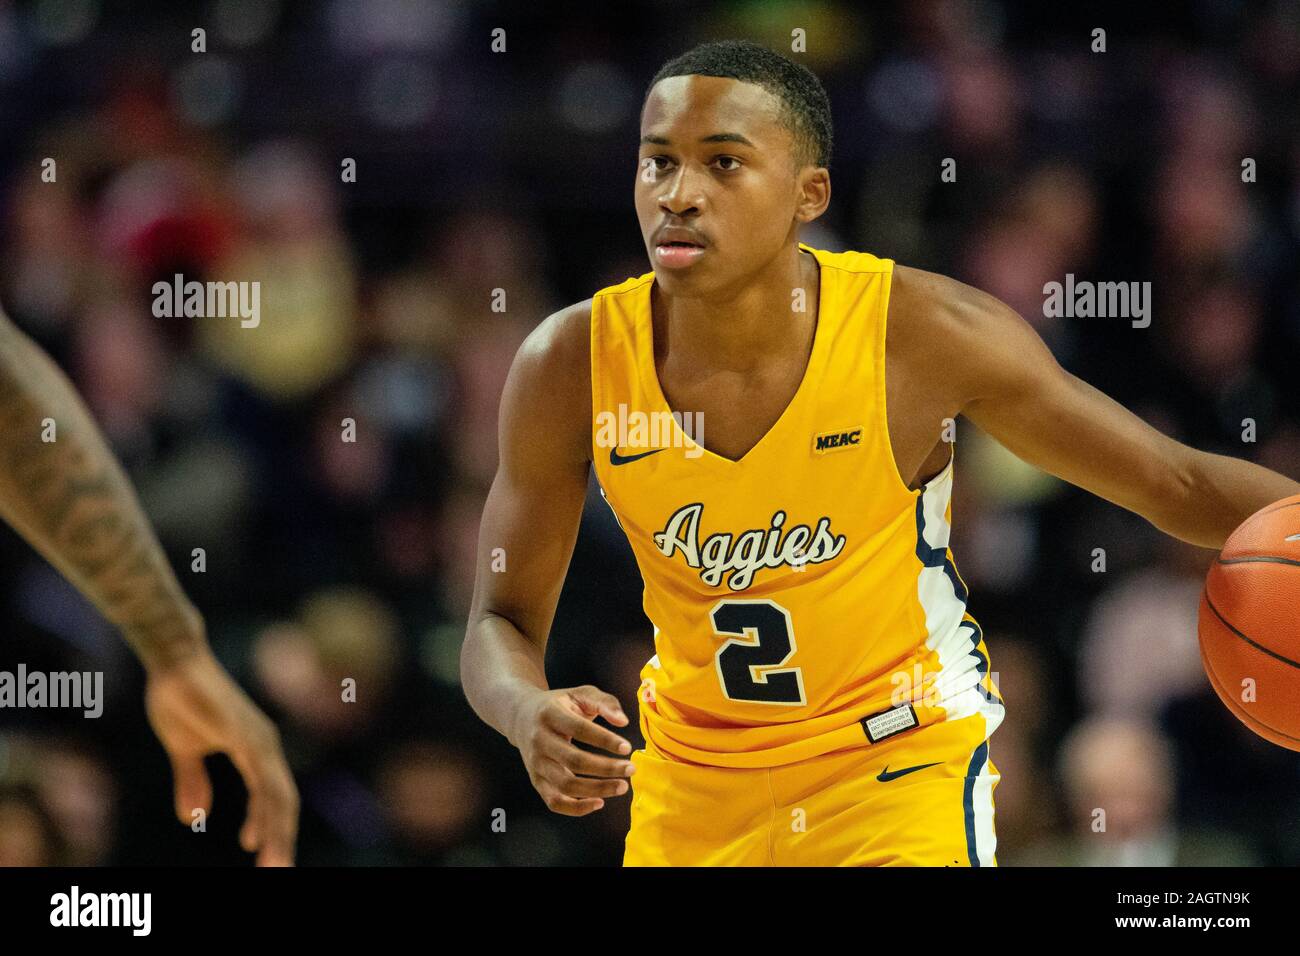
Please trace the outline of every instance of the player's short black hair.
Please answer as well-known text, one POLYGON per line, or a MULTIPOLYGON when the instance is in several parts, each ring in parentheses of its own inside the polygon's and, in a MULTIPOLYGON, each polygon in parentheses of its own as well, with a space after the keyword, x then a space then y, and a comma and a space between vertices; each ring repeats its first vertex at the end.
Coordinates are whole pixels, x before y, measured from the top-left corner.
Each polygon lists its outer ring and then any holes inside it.
POLYGON ((832 121, 829 99, 820 81, 811 70, 760 44, 745 40, 723 40, 703 43, 665 63, 654 76, 646 90, 646 98, 655 84, 668 77, 691 75, 725 77, 759 85, 780 99, 783 105, 782 118, 801 148, 800 161, 829 168, 832 148, 832 121))

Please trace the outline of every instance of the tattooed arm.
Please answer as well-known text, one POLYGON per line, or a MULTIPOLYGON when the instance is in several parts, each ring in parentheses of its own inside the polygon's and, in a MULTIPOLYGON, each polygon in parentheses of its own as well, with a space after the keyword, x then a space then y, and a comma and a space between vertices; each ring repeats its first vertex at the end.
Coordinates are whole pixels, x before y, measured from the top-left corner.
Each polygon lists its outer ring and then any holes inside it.
POLYGON ((0 315, 0 514, 116 625, 148 668, 164 666, 205 651, 202 620, 175 578, 128 481, 73 387, 54 362, 9 321, 0 315))
POLYGON ((249 794, 249 811, 240 842, 264 864, 291 863, 297 823, 297 794, 273 725, 220 666, 208 647, 202 617, 184 594, 125 475, 68 379, 42 350, 0 313, 0 514, 120 630, 149 672, 146 704, 150 720, 171 759, 176 785, 176 814, 183 824, 192 823, 195 809, 210 810, 211 790, 202 757, 215 752, 226 752, 244 778, 249 794))

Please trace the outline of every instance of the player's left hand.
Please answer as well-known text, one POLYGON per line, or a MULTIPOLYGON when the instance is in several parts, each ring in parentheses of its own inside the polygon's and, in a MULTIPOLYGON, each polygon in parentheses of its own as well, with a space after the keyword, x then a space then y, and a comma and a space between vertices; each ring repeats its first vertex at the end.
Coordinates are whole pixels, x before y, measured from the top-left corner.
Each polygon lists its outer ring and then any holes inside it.
POLYGON ((174 777, 176 818, 190 826, 196 809, 211 812, 212 787, 202 759, 211 753, 225 752, 240 773, 248 792, 248 813, 239 837, 245 852, 256 853, 258 866, 293 866, 300 799, 282 750, 278 730, 205 648, 191 655, 150 669, 145 700, 149 720, 170 758, 174 777))

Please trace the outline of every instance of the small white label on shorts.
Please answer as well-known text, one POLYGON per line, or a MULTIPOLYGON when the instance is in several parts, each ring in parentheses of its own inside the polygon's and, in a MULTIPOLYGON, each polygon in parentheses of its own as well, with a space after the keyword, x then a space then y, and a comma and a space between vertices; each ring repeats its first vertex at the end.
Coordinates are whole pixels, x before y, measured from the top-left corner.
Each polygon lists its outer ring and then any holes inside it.
POLYGON ((875 743, 884 738, 917 726, 919 722, 911 704, 902 704, 894 708, 861 720, 864 729, 870 741, 875 743))

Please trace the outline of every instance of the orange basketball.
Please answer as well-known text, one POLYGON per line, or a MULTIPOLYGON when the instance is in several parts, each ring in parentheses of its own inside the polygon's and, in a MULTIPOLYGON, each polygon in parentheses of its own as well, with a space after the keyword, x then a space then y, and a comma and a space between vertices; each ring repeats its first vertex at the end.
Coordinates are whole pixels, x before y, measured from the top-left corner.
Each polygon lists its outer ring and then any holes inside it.
POLYGON ((1250 517, 1230 536, 1208 573, 1199 611, 1199 639, 1202 661, 1211 684, 1227 708, 1253 732, 1281 746, 1300 751, 1300 494, 1271 504, 1250 517))

